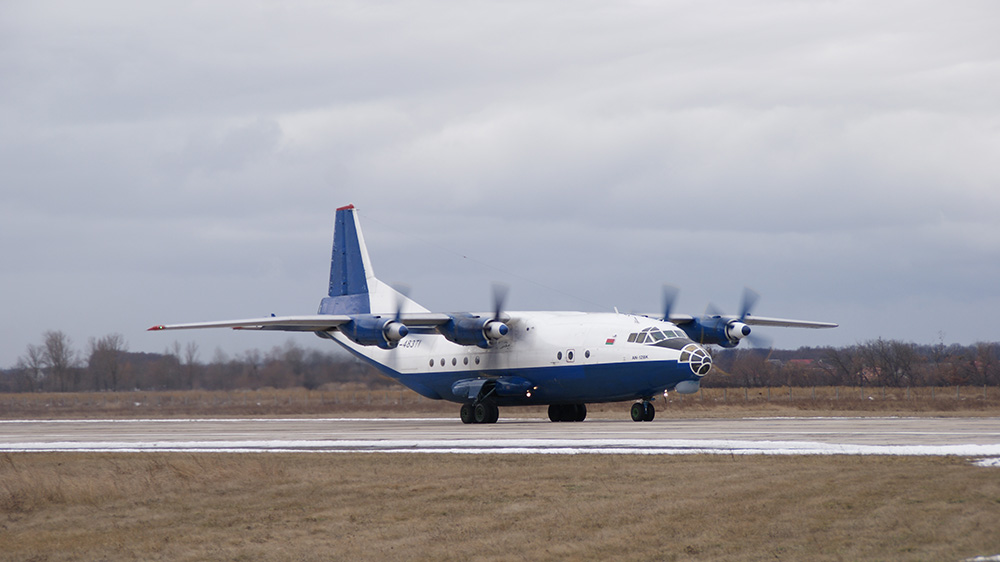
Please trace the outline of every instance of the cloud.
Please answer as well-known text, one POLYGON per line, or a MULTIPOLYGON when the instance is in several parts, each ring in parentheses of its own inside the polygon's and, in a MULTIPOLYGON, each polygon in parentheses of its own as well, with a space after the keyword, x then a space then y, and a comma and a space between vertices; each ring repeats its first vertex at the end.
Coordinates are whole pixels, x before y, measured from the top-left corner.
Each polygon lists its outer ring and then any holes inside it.
MULTIPOLYGON (((127 334, 156 322, 281 312, 311 312, 324 286, 333 208, 352 202, 361 208, 376 270, 389 281, 406 281, 434 309, 481 308, 498 276, 512 283, 511 304, 531 308, 657 310, 661 282, 682 286, 680 305, 698 313, 709 300, 735 307, 743 284, 762 292, 761 313, 843 322, 835 332, 780 333, 778 345, 841 343, 877 336, 926 341, 941 331, 962 343, 989 337, 988 306, 996 301, 998 246, 1000 116, 993 95, 1000 81, 1000 46, 991 2, 968 2, 946 8, 930 2, 584 3, 464 3, 349 2, 303 5, 224 3, 141 4, 110 2, 11 3, 0 14, 0 119, 1 236, 4 286, 7 312, 16 320, 1 334, 0 365, 9 365, 44 330, 72 325, 77 343, 108 330, 127 334)), ((135 334, 132 347, 163 345, 135 334)))

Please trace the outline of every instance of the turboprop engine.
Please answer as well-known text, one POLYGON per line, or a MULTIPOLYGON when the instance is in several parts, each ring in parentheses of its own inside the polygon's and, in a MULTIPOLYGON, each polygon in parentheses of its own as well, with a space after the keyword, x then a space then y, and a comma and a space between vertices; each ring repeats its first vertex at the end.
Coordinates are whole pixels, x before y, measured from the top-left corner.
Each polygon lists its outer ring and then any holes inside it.
POLYGON ((439 332, 448 340, 460 345, 475 345, 482 348, 488 348, 496 341, 509 334, 509 327, 502 321, 496 318, 479 317, 470 315, 453 317, 450 321, 438 328, 439 332))
POLYGON ((697 318, 690 323, 681 327, 692 340, 705 344, 714 344, 724 347, 734 347, 739 344, 742 339, 750 335, 751 331, 750 326, 736 319, 728 318, 716 315, 697 318))
POLYGON ((384 349, 392 349, 396 347, 399 341, 409 333, 408 329, 403 323, 392 317, 386 317, 374 315, 361 315, 355 317, 349 322, 340 327, 341 332, 349 339, 357 344, 369 346, 374 345, 384 349))

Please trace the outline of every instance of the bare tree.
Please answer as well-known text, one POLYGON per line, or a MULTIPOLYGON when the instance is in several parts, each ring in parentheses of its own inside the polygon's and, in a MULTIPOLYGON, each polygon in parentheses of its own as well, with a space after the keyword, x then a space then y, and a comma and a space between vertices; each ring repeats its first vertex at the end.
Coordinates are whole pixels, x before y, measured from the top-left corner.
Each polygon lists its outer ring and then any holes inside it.
POLYGON ((968 381, 978 385, 987 385, 1000 383, 1000 344, 994 343, 979 342, 972 347, 972 357, 969 361, 967 371, 970 375, 968 381))
POLYGON ((43 359, 52 376, 56 381, 59 391, 76 390, 79 386, 80 373, 77 367, 77 359, 76 354, 72 349, 70 338, 62 331, 46 331, 43 335, 43 359))
POLYGON ((97 340, 90 339, 90 354, 88 362, 88 367, 94 379, 95 389, 118 391, 121 383, 124 367, 124 356, 128 347, 122 334, 114 333, 105 336, 97 340))
POLYGON ((29 392, 33 392, 39 389, 44 382, 45 374, 45 369, 44 348, 29 343, 26 350, 26 354, 18 359, 16 367, 20 374, 18 384, 22 389, 29 392))
POLYGON ((195 381, 198 368, 198 362, 197 358, 199 350, 198 344, 193 341, 189 341, 185 347, 183 363, 185 375, 186 388, 195 389, 195 381))

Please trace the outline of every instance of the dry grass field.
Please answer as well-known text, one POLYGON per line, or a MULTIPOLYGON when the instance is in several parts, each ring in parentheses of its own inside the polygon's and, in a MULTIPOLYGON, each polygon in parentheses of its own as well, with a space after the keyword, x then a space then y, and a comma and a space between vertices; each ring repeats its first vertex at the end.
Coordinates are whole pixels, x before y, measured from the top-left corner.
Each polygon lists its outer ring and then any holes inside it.
POLYGON ((1000 553, 1000 472, 956 458, 817 457, 457 455, 389 454, 132 454, 38 453, 0 455, 0 560, 648 560, 957 560, 1000 553))
MULTIPOLYGON (((0 419, 24 419, 138 417, 142 418, 235 416, 314 416, 318 415, 351 416, 457 416, 459 407, 456 403, 427 399, 402 387, 372 390, 358 384, 330 385, 323 390, 273 389, 238 391, 196 391, 0 394, 0 419)), ((694 395, 671 394, 665 403, 661 398, 656 401, 657 417, 716 417, 798 415, 930 415, 968 416, 1000 415, 1000 387, 876 388, 839 387, 707 388, 694 395)), ((588 417, 628 419, 629 403, 588 404, 588 417)), ((546 417, 545 407, 502 408, 503 417, 546 417)))
MULTIPOLYGON (((541 455, 106 453, 19 453, 0 455, 0 560, 607 560, 957 560, 1000 553, 1000 469, 976 467, 962 458, 908 457, 541 455)), ((56 418, 266 416, 457 416, 456 404, 426 400, 407 390, 339 387, 310 392, 300 389, 263 391, 0 395, 0 418, 56 418)), ((950 388, 930 390, 834 388, 706 389, 701 394, 657 402, 657 418, 846 415, 1000 416, 1000 388, 950 388)), ((627 419, 627 404, 590 405, 590 417, 627 419)), ((544 417, 545 408, 505 408, 502 415, 544 417)))

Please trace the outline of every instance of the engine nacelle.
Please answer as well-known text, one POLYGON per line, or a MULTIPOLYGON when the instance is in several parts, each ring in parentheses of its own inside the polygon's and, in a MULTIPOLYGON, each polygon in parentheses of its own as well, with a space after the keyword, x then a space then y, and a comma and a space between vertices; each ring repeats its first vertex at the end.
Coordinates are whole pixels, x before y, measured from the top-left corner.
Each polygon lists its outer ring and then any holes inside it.
POLYGON ((727 325, 726 332, 729 340, 737 342, 745 337, 750 335, 751 331, 750 326, 742 322, 736 321, 732 321, 727 325))
POLYGON ((487 323, 484 329, 484 332, 488 340, 498 340, 507 335, 509 331, 509 329, 505 323, 498 321, 492 321, 487 323))
POLYGON ((704 344, 713 344, 727 348, 736 347, 744 337, 750 334, 750 326, 732 317, 727 318, 719 316, 706 316, 678 326, 694 341, 704 344))
POLYGON ((510 332, 506 324, 498 320, 470 315, 454 317, 448 322, 437 329, 446 339, 460 345, 475 345, 481 348, 488 348, 496 341, 504 337, 510 332))
POLYGON ((372 315, 359 315, 340 327, 340 331, 350 340, 360 345, 370 346, 374 345, 384 349, 392 349, 396 347, 399 341, 408 334, 408 328, 402 323, 390 317, 384 317, 372 315))

